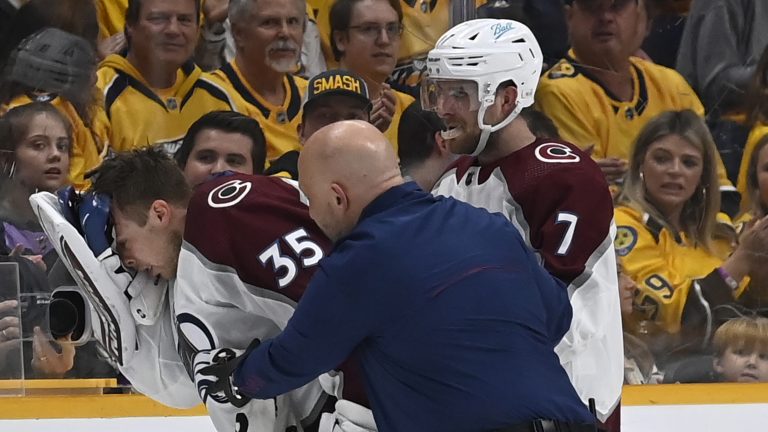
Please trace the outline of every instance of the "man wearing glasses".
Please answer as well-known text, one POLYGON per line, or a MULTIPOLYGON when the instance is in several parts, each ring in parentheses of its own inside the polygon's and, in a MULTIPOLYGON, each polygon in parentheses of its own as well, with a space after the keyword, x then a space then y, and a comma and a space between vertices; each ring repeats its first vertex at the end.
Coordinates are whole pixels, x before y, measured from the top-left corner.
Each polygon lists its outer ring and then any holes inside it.
POLYGON ((400 0, 339 0, 334 3, 329 15, 331 30, 331 48, 342 69, 347 69, 364 79, 373 103, 370 119, 371 123, 384 133, 388 140, 397 150, 398 146, 397 136, 402 112, 416 100, 412 96, 392 89, 385 81, 392 73, 397 62, 403 28, 402 24, 403 14, 400 0))
MULTIPOLYGON (((566 19, 572 48, 565 57, 543 76, 536 94, 536 106, 554 121, 563 138, 590 152, 609 182, 619 185, 628 165, 628 158, 632 143, 639 132, 652 118, 665 111, 690 109, 704 116, 704 108, 695 92, 679 73, 635 56, 647 33, 647 0, 566 0, 566 19)), ((732 215, 738 210, 738 197, 718 157, 718 170, 720 177, 720 189, 723 196, 723 211, 732 215)))

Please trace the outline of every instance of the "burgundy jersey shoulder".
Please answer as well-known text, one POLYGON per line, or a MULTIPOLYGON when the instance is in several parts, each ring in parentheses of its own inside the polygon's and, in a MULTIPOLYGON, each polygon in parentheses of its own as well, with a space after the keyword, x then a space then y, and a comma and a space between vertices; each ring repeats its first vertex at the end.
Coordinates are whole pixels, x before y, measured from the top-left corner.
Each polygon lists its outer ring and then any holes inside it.
POLYGON ((529 226, 531 245, 542 254, 547 269, 564 281, 571 282, 582 273, 591 256, 606 244, 613 219, 613 204, 608 185, 602 172, 590 156, 574 145, 561 140, 537 139, 534 143, 521 149, 497 162, 507 185, 509 194, 519 205, 529 226))
POLYGON ((330 250, 332 244, 310 217, 306 201, 294 182, 276 177, 240 174, 234 174, 211 180, 197 187, 189 204, 185 223, 184 241, 195 248, 205 259, 213 264, 226 266, 235 270, 242 281, 254 286, 279 292, 296 301, 301 297, 319 262, 330 250))
POLYGON ((562 140, 545 138, 539 138, 531 144, 503 158, 496 162, 507 180, 514 179, 516 183, 523 179, 525 186, 566 182, 572 182, 577 175, 580 184, 590 187, 601 187, 608 191, 608 185, 602 172, 599 167, 589 155, 575 145, 562 140), (546 178, 546 182, 541 182, 542 178, 546 178))

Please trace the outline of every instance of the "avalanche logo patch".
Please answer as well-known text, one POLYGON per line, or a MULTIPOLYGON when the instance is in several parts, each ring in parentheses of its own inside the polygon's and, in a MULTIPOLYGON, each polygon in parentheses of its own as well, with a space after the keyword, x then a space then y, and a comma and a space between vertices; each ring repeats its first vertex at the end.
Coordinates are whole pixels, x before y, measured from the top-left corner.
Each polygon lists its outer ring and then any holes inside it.
POLYGON ((252 183, 240 180, 231 180, 218 186, 211 191, 208 196, 208 203, 211 208, 223 208, 233 206, 240 202, 248 194, 252 187, 252 183))
POLYGON ((614 244, 617 255, 623 257, 629 254, 636 245, 638 236, 636 230, 629 226, 618 226, 614 244))
POLYGON ((538 146, 534 152, 537 159, 543 162, 552 163, 575 163, 580 161, 580 156, 574 152, 571 148, 565 145, 557 143, 546 143, 538 146))

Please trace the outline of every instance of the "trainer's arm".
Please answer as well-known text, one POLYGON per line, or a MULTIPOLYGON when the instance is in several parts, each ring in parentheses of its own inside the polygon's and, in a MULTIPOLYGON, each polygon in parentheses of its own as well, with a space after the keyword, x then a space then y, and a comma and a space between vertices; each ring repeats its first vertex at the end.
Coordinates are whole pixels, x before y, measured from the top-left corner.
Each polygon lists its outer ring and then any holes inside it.
POLYGON ((251 397, 263 399, 273 397, 304 385, 321 374, 337 367, 370 332, 377 322, 381 322, 383 311, 388 309, 382 305, 374 307, 376 301, 375 288, 369 285, 364 289, 344 286, 326 272, 326 268, 320 267, 284 331, 278 336, 263 343, 248 356, 234 373, 234 382, 241 392, 251 397))

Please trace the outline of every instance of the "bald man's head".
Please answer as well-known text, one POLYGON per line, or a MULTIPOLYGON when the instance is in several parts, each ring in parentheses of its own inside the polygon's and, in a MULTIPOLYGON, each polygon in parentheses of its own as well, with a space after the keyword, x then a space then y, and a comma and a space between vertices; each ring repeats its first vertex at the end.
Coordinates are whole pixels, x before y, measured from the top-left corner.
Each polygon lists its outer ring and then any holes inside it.
POLYGON ((310 215, 330 239, 336 240, 348 234, 358 222, 362 210, 379 195, 392 187, 403 183, 395 151, 383 134, 370 124, 363 121, 356 120, 337 122, 320 129, 307 140, 299 158, 300 187, 310 200, 310 215))

